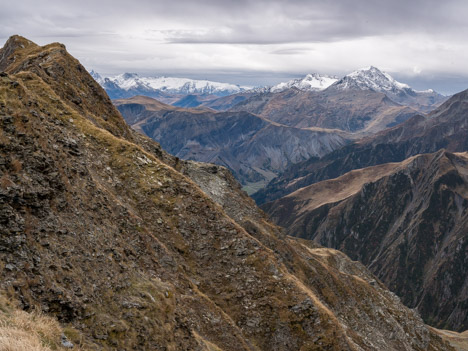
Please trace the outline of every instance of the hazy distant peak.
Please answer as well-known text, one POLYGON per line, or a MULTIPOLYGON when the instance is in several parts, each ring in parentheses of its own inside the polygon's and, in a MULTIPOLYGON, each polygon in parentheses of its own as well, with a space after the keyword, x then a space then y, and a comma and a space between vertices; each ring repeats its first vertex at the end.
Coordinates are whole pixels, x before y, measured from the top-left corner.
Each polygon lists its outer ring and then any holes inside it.
POLYGON ((356 88, 363 90, 373 90, 379 92, 383 92, 403 90, 409 89, 412 90, 408 85, 397 81, 387 73, 380 70, 373 66, 368 67, 357 70, 345 76, 335 84, 335 87, 342 90, 356 88))
POLYGON ((116 87, 124 91, 134 90, 140 94, 145 94, 149 92, 156 91, 180 94, 212 94, 222 96, 241 92, 251 88, 232 84, 203 80, 198 80, 186 78, 170 77, 161 76, 157 77, 141 77, 135 73, 124 73, 119 75, 103 78, 97 73, 93 71, 92 75, 95 77, 96 81, 104 87, 111 86, 115 89, 116 87))
POLYGON ((304 91, 317 91, 325 89, 334 83, 339 79, 335 76, 324 75, 316 73, 311 73, 313 74, 308 74, 303 78, 294 79, 287 82, 280 83, 270 88, 270 92, 278 92, 283 91, 287 89, 294 88, 304 91))

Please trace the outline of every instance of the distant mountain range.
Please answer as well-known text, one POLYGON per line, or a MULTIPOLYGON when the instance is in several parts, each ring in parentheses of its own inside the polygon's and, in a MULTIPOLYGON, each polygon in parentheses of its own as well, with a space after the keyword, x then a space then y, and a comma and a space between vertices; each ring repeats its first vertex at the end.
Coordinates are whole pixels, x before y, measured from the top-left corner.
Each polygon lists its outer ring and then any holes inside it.
POLYGON ((323 75, 316 73, 311 74, 307 74, 304 78, 294 79, 287 82, 277 84, 269 89, 270 92, 280 92, 291 88, 295 88, 304 91, 318 91, 323 90, 327 88, 338 80, 338 77, 335 76, 323 75))
MULTIPOLYGON (((121 113, 131 126, 161 143, 166 150, 180 158, 215 163, 228 167, 249 192, 259 190, 275 177, 294 164, 316 157, 323 157, 353 140, 399 124, 424 110, 432 108, 446 98, 435 93, 434 101, 424 98, 428 93, 417 92, 375 68, 371 68, 354 72, 340 80, 335 77, 314 74, 274 86, 241 91, 237 93, 221 97, 210 94, 182 94, 184 87, 170 95, 167 91, 176 91, 175 84, 162 86, 162 78, 153 79, 153 88, 161 87, 155 99, 164 102, 155 110, 155 102, 141 97, 115 100, 121 113), (395 102, 389 95, 395 95, 410 105, 423 108, 419 109, 395 102)), ((129 92, 136 92, 136 81, 151 81, 151 79, 137 78, 133 75, 122 75, 114 79, 112 84, 119 84, 129 92)), ((109 85, 111 80, 99 78, 98 82, 109 85)), ((189 86, 201 85, 193 82, 189 86)))
POLYGON ((180 158, 218 164, 229 168, 240 182, 248 186, 246 190, 251 191, 256 190, 292 164, 308 159, 313 156, 322 156, 348 143, 351 137, 348 133, 336 130, 329 130, 317 128, 297 128, 272 122, 260 116, 245 112, 215 111, 201 107, 188 109, 168 105, 148 97, 138 96, 128 99, 114 100, 114 103, 132 128, 158 141, 165 150, 180 158))
POLYGON ((181 95, 197 94, 204 95, 224 96, 237 93, 251 89, 251 87, 243 87, 233 84, 216 82, 205 80, 197 80, 185 78, 167 77, 141 77, 135 73, 126 73, 111 77, 103 77, 95 71, 89 72, 95 80, 103 87, 112 99, 131 97, 137 95, 144 95, 152 97, 164 97, 170 94, 181 95))
POLYGON ((229 109, 235 105, 231 101, 238 103, 258 94, 278 93, 293 89, 305 92, 316 92, 327 90, 373 91, 383 93, 393 101, 400 104, 411 107, 422 112, 427 112, 445 100, 446 97, 430 89, 425 91, 416 91, 406 84, 398 82, 387 73, 381 71, 375 67, 371 66, 351 73, 340 79, 336 76, 315 73, 309 74, 302 78, 295 79, 272 86, 261 86, 255 88, 205 80, 197 80, 185 78, 167 77, 141 77, 135 73, 126 73, 110 77, 103 77, 95 71, 89 72, 93 77, 106 91, 112 99, 127 98, 139 95, 152 97, 166 103, 181 107, 194 107, 202 105, 221 110, 229 109), (233 98, 226 98, 233 95, 233 98))
POLYGON ((313 158, 290 167, 266 187, 253 196, 271 216, 277 224, 284 226, 291 235, 314 240, 322 245, 339 249, 364 264, 392 290, 399 295, 407 306, 418 309, 427 322, 435 326, 459 330, 468 329, 468 283, 466 279, 468 256, 468 153, 468 90, 455 95, 427 116, 418 115, 399 125, 336 150, 321 158, 313 158))
POLYGON ((264 189, 253 195, 254 199, 259 203, 269 202, 311 184, 338 177, 352 170, 390 162, 400 162, 409 157, 423 153, 432 153, 444 148, 452 152, 468 151, 468 124, 466 120, 468 108, 468 90, 455 95, 427 116, 417 115, 403 123, 338 149, 320 158, 312 158, 308 160, 291 166, 275 179, 264 189))
POLYGON ((445 101, 446 97, 430 89, 423 91, 417 91, 413 89, 408 85, 397 81, 387 73, 381 71, 377 68, 372 66, 371 67, 358 70, 351 73, 334 83, 331 89, 336 90, 370 90, 383 93, 392 100, 400 104, 410 106, 422 112, 427 112, 433 108, 433 106, 445 101))

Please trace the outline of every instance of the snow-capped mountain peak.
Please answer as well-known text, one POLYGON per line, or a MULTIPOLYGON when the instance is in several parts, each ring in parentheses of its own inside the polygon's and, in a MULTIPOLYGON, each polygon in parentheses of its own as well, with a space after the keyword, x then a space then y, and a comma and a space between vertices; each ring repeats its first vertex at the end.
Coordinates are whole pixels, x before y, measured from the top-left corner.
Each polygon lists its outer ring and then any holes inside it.
POLYGON ((149 92, 164 92, 174 94, 210 94, 222 96, 237 93, 251 88, 242 86, 226 83, 216 82, 205 80, 197 80, 185 78, 169 77, 159 76, 161 77, 141 77, 135 73, 125 73, 111 77, 102 78, 98 73, 92 71, 90 72, 98 83, 107 89, 111 86, 113 90, 117 88, 132 95, 145 94, 149 92))
POLYGON ((335 76, 323 75, 316 73, 308 74, 303 78, 294 79, 287 82, 280 83, 270 88, 270 92, 280 92, 292 88, 296 88, 303 91, 317 91, 325 89, 334 83, 339 79, 335 76))
POLYGON ((347 75, 335 83, 334 87, 342 90, 355 88, 363 90, 372 90, 385 93, 391 91, 412 90, 408 85, 397 81, 387 73, 380 70, 373 66, 357 70, 347 75))
POLYGON ((390 99, 397 103, 410 106, 420 111, 425 112, 430 111, 431 106, 436 106, 446 100, 447 98, 431 89, 423 91, 416 91, 406 84, 396 81, 393 77, 373 66, 357 70, 347 75, 328 88, 332 91, 337 90, 343 91, 348 90, 369 90, 384 94, 390 99))

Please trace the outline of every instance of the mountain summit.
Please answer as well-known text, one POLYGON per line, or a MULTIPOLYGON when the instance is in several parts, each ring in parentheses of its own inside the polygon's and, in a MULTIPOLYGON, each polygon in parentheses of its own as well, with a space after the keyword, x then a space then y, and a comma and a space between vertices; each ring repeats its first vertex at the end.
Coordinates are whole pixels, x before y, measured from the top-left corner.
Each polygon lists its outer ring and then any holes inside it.
POLYGON ((397 81, 387 73, 383 72, 374 66, 370 66, 370 67, 357 70, 345 76, 334 84, 334 88, 339 89, 350 89, 373 90, 379 92, 386 93, 390 91, 397 92, 409 90, 413 91, 408 85, 397 81))
POLYGON ((408 85, 397 81, 389 74, 380 70, 372 65, 370 67, 357 70, 347 75, 329 87, 330 90, 370 90, 383 93, 392 100, 400 104, 412 107, 422 112, 428 112, 436 105, 440 104, 448 98, 430 89, 425 91, 417 91, 413 89, 408 85))

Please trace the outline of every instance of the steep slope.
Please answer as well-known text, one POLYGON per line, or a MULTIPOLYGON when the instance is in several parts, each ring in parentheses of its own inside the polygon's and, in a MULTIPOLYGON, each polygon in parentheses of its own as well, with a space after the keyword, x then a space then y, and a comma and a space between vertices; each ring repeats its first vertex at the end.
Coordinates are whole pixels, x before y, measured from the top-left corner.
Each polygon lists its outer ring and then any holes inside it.
POLYGON ((308 127, 316 127, 341 130, 356 133, 373 133, 402 122, 417 113, 415 110, 398 104, 389 99, 385 94, 369 90, 334 90, 330 88, 323 91, 302 91, 295 88, 288 89, 278 93, 264 93, 255 95, 233 106, 229 111, 246 111, 260 115, 268 119, 285 125, 303 128, 308 127))
MULTIPOLYGON (((24 309, 40 308, 78 331, 70 339, 85 348, 112 350, 386 350, 454 350, 421 322, 416 312, 406 308, 361 266, 333 250, 313 247, 306 242, 285 237, 266 220, 223 170, 217 167, 182 162, 164 153, 157 144, 141 136, 119 130, 123 122, 108 100, 101 101, 101 106, 76 105, 67 98, 66 89, 42 76, 42 63, 54 71, 61 66, 70 70, 57 75, 56 80, 67 74, 69 85, 92 78, 57 44, 39 48, 20 37, 11 37, 0 52, 0 66, 5 71, 0 78, 0 247, 0 287, 16 298, 24 309), (116 123, 98 126, 100 116, 94 116, 91 111, 111 111, 116 123), (205 192, 181 172, 200 180, 205 192), (56 50, 58 55, 51 58, 47 54, 56 50)), ((92 79, 87 88, 95 87, 92 79)))
POLYGON ((275 222, 287 228, 289 233, 304 238, 312 239, 323 245, 341 250, 352 258, 363 263, 393 291, 399 295, 407 306, 418 309, 426 321, 433 326, 462 331, 468 329, 468 265, 468 243, 466 234, 468 229, 468 153, 454 154, 442 150, 436 153, 415 156, 400 163, 385 164, 353 171, 335 179, 317 183, 301 189, 287 196, 263 206, 275 222))
POLYGON ((452 97, 437 109, 430 113, 427 118, 420 116, 416 116, 401 124, 370 137, 366 138, 337 150, 321 158, 313 158, 290 167, 264 189, 253 195, 258 204, 264 203, 286 195, 298 189, 322 180, 335 178, 352 170, 390 162, 399 162, 411 156, 423 153, 431 153, 444 148, 452 152, 468 151, 468 89, 452 97))
POLYGON ((68 340, 67 334, 69 335, 75 331, 71 329, 64 330, 56 320, 37 311, 33 311, 32 313, 28 313, 17 308, 13 302, 0 294, 0 349, 5 350, 13 350, 42 351, 65 350, 71 347, 75 350, 81 350, 68 340))
POLYGON ((421 112, 429 112, 442 103, 448 98, 432 90, 422 91, 416 91, 406 84, 397 81, 387 73, 381 71, 377 68, 372 66, 371 67, 358 70, 347 75, 332 85, 329 90, 345 91, 348 90, 370 90, 383 93, 393 101, 406 106, 409 106, 421 112))
POLYGON ((83 66, 75 59, 67 53, 64 45, 56 43, 41 47, 22 37, 14 36, 9 39, 0 52, 0 71, 5 71, 11 74, 27 71, 38 76, 48 85, 55 95, 64 100, 65 104, 82 114, 88 114, 93 124, 110 132, 114 135, 131 140, 130 130, 119 114, 111 104, 108 96, 92 78, 86 72, 83 66))
POLYGON ((196 109, 184 109, 162 104, 150 98, 134 97, 135 98, 114 101, 117 107, 127 121, 133 128, 142 132, 160 143, 165 150, 181 158, 213 163, 225 166, 232 170, 237 178, 247 187, 264 185, 280 172, 293 163, 299 162, 313 156, 323 155, 347 143, 349 136, 342 132, 335 130, 305 129, 287 127, 246 112, 218 112, 196 109))

